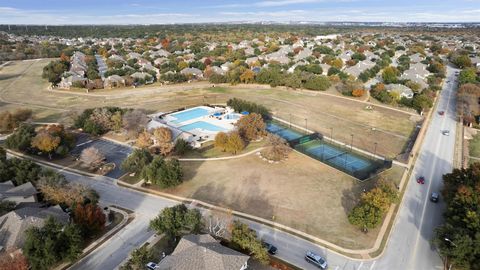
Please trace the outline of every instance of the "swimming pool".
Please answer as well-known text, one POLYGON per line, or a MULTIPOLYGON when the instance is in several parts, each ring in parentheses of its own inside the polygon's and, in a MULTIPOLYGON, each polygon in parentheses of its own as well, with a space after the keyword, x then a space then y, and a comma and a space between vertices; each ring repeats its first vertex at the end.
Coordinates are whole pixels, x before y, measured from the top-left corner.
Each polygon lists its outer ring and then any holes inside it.
POLYGON ((195 129, 200 129, 209 131, 214 132, 226 131, 227 130, 223 128, 203 121, 198 121, 196 122, 182 126, 178 127, 183 131, 189 131, 195 129))
POLYGON ((184 122, 197 118, 198 118, 209 115, 210 111, 204 108, 193 108, 195 109, 191 109, 182 111, 175 113, 169 115, 177 119, 173 121, 170 121, 177 124, 184 122))

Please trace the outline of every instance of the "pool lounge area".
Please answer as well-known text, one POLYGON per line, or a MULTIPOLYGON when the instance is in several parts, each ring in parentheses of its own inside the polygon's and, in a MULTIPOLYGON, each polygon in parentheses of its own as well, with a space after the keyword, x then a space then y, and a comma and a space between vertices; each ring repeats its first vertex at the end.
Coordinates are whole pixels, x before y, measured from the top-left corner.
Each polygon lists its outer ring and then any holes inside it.
POLYGON ((149 124, 148 130, 149 129, 160 127, 167 127, 172 130, 173 136, 175 138, 181 138, 189 142, 194 147, 201 147, 205 142, 213 140, 218 132, 227 132, 231 131, 235 128, 235 124, 242 115, 243 114, 236 113, 231 107, 211 106, 198 106, 192 108, 166 113, 159 113, 149 116, 153 119, 149 124))

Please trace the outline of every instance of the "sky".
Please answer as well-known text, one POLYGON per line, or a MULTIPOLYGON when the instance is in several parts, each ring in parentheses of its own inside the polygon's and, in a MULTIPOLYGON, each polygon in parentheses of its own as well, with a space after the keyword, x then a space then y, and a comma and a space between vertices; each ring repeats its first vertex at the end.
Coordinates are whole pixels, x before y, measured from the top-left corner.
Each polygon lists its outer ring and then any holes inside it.
POLYGON ((54 25, 77 24, 161 24, 184 23, 228 22, 249 21, 275 21, 279 22, 298 21, 316 21, 393 22, 480 22, 480 0, 346 0, 222 0, 156 0, 28 0, 0 0, 0 24, 42 24, 54 25))

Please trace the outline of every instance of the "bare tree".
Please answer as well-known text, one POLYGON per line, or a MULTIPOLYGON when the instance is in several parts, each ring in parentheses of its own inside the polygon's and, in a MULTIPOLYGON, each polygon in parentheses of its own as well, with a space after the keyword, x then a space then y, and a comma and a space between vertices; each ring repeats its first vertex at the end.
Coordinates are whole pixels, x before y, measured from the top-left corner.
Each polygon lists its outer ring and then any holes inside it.
POLYGON ((146 128, 149 121, 148 117, 144 111, 139 109, 133 109, 135 110, 127 111, 123 116, 123 126, 127 133, 130 137, 136 137, 138 133, 145 129, 146 128))
POLYGON ((265 149, 261 152, 264 157, 270 160, 278 161, 284 159, 290 152, 292 150, 288 145, 285 139, 273 134, 269 134, 267 137, 267 145, 265 149))
POLYGON ((98 150, 97 148, 93 147, 88 147, 82 151, 80 157, 80 161, 82 161, 84 165, 88 167, 93 168, 97 167, 101 165, 105 158, 105 155, 98 150))
POLYGON ((159 127, 161 128, 156 128, 153 133, 154 135, 155 140, 159 150, 162 155, 167 155, 173 150, 174 146, 173 142, 172 141, 172 133, 170 129, 166 127, 159 127))
POLYGON ((227 212, 211 210, 204 215, 205 222, 204 223, 208 230, 211 235, 224 238, 229 236, 230 232, 233 222, 233 216, 231 212, 227 212))

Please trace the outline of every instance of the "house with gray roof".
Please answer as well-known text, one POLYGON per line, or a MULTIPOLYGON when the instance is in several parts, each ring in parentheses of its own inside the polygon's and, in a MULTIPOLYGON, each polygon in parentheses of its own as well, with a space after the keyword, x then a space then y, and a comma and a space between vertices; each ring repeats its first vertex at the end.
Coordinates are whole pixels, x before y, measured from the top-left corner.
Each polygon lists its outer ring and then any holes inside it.
POLYGON ((0 201, 11 201, 17 204, 24 203, 33 203, 37 202, 37 196, 38 192, 34 186, 29 182, 23 184, 18 186, 15 186, 12 181, 7 181, 0 184, 0 201))
POLYGON ((431 74, 427 69, 426 71, 426 65, 425 65, 421 63, 414 63, 416 64, 411 64, 409 69, 403 72, 403 73, 400 78, 406 80, 410 80, 417 83, 421 85, 422 89, 428 87, 427 81, 427 77, 431 74))
POLYGON ((351 75, 355 77, 357 77, 363 72, 375 66, 375 63, 369 60, 364 60, 359 62, 355 65, 344 69, 344 72, 351 75))
POLYGON ((200 69, 196 68, 184 68, 184 69, 180 71, 180 73, 188 76, 192 76, 196 78, 203 78, 203 73, 200 69))
POLYGON ((105 78, 104 83, 104 87, 105 89, 109 89, 122 86, 125 86, 125 79, 122 77, 118 75, 115 74, 105 78))
POLYGON ((73 85, 75 82, 79 82, 84 85, 86 84, 87 80, 85 77, 75 74, 65 77, 64 76, 59 84, 58 83, 58 88, 63 89, 70 89, 73 85))
POLYGON ((248 265, 249 256, 223 246, 209 234, 205 234, 203 235, 187 235, 182 238, 172 254, 166 257, 159 263, 158 268, 160 270, 189 270, 193 269, 198 270, 243 270, 247 269, 248 265))
POLYGON ((49 208, 29 207, 20 208, 20 209, 12 211, 0 217, 0 250, 5 250, 11 248, 21 248, 25 240, 25 231, 32 226, 38 227, 42 227, 49 216, 51 216, 58 222, 65 224, 69 223, 70 218, 68 214, 66 213, 57 205, 49 208))
POLYGON ((400 84, 389 84, 385 86, 385 89, 389 92, 395 92, 399 94, 400 98, 404 97, 409 99, 413 98, 414 94, 412 90, 408 87, 404 85, 400 84))

